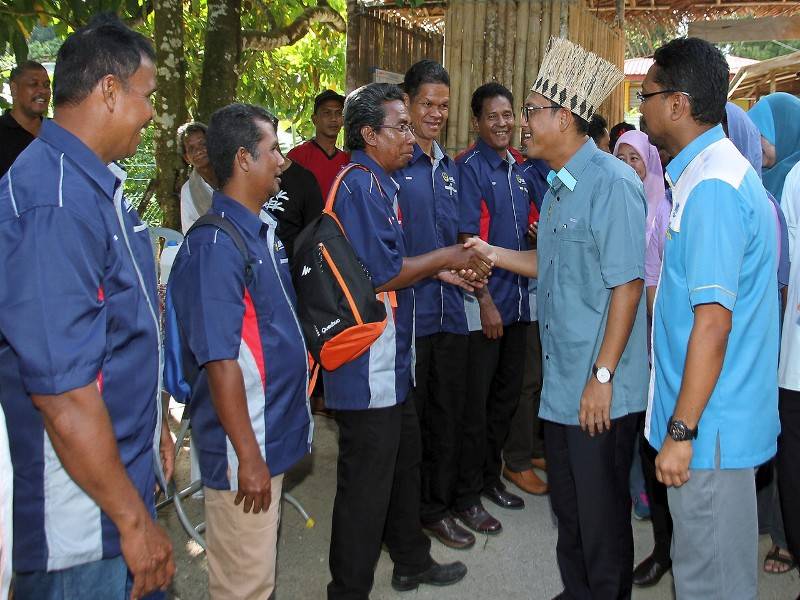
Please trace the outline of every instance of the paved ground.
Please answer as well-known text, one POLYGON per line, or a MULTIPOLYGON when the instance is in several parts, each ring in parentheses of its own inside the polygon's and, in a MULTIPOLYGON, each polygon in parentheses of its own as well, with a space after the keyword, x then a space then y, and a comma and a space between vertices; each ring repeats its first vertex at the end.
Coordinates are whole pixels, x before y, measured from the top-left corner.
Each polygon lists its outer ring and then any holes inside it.
MULTIPOLYGON (((480 600, 484 599, 533 600, 548 600, 562 590, 555 557, 556 530, 547 497, 525 496, 526 508, 522 511, 508 511, 494 507, 489 510, 503 522, 504 531, 497 537, 481 536, 473 549, 462 551, 449 549, 434 540, 431 553, 439 561, 461 560, 469 567, 469 575, 459 584, 449 588, 421 588, 415 592, 396 594, 390 587, 391 561, 384 551, 376 569, 372 600, 480 600)), ((313 455, 308 457, 287 477, 286 488, 300 500, 316 522, 312 528, 307 528, 299 513, 285 501, 279 545, 277 600, 324 600, 328 578, 327 555, 330 538, 330 523, 336 471, 336 425, 331 419, 318 418, 313 455)), ((179 570, 173 585, 173 598, 183 600, 205 600, 207 584, 206 561, 203 551, 185 535, 171 509, 164 509, 160 515, 174 541, 179 570)), ((762 575, 759 584, 759 598, 763 600, 794 600, 800 592, 800 579, 796 571, 783 575, 762 575)), ((652 535, 649 522, 634 521, 635 553, 637 562, 651 551, 652 535)), ((634 591, 633 598, 639 600, 673 599, 672 580, 668 574, 655 588, 634 591)), ((184 457, 178 464, 178 477, 181 482, 188 481, 188 462, 184 457)), ((202 515, 202 499, 185 502, 191 514, 202 515)), ((769 540, 763 536, 759 543, 761 560, 769 548, 769 540)))

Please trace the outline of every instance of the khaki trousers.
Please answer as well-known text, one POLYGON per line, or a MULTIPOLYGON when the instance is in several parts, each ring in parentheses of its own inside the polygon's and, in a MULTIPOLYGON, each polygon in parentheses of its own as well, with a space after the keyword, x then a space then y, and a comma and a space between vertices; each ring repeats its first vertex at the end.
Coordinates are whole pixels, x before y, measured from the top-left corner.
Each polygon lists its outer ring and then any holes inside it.
POLYGON ((209 583, 209 595, 212 600, 267 600, 274 591, 278 525, 280 518, 280 505, 283 474, 271 479, 271 501, 268 511, 256 514, 243 512, 243 503, 237 506, 233 503, 237 492, 205 488, 205 507, 207 552, 209 583))

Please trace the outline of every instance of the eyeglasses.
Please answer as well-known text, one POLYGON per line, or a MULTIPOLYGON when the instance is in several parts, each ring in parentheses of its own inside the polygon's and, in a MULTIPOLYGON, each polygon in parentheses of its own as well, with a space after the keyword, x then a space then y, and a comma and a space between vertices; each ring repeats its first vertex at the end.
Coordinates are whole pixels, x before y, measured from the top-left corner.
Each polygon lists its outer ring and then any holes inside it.
POLYGON ((637 99, 642 103, 649 98, 655 96, 663 94, 669 94, 676 93, 684 95, 691 100, 691 95, 688 93, 683 91, 671 89, 665 89, 667 90, 662 90, 645 94, 641 92, 637 92, 636 95, 637 99))
POLYGON ((415 133, 413 126, 406 123, 402 123, 396 126, 385 125, 381 125, 381 128, 387 128, 396 130, 400 132, 404 135, 411 134, 412 136, 416 134, 415 133))
POLYGON ((557 104, 552 104, 547 106, 529 105, 523 105, 521 109, 521 114, 522 118, 525 122, 529 122, 530 114, 528 114, 532 111, 547 109, 557 109, 562 107, 557 104))

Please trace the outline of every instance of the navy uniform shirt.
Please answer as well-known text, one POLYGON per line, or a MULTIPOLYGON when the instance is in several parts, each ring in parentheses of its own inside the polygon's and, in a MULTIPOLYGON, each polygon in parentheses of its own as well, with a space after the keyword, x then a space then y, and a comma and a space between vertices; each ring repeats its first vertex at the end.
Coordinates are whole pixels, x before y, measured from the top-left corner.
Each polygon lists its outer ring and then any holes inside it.
MULTIPOLYGON (((403 403, 410 389, 412 380, 412 350, 414 325, 413 288, 405 288, 393 294, 380 294, 387 309, 387 325, 382 334, 363 355, 333 371, 323 371, 326 406, 333 409, 350 409, 383 408, 403 403), (391 295, 397 298, 394 306, 390 299, 391 295)), ((358 258, 370 273, 374 287, 378 288, 399 275, 407 253, 402 226, 397 217, 397 195, 399 187, 393 178, 376 162, 363 151, 353 151, 352 161, 366 166, 370 172, 355 168, 345 176, 336 194, 333 207, 358 258)))
MULTIPOLYGON (((604 338, 613 288, 644 277, 645 227, 646 200, 641 180, 633 170, 611 154, 599 150, 590 137, 557 174, 552 172, 549 177, 551 187, 544 200, 538 231, 538 310, 543 359, 543 383, 540 411, 540 418, 567 425, 577 425, 581 397, 604 338)), ((629 339, 614 373, 611 419, 645 410, 648 380, 645 297, 642 293, 629 339)))
MULTIPOLYGON (((434 141, 432 158, 425 154, 417 143, 414 147, 414 154, 408 166, 395 174, 394 178, 400 185, 398 199, 408 255, 417 256, 457 243, 459 225, 458 212, 458 189, 456 165, 434 141)), ((459 288, 432 278, 423 280, 414 285, 416 336, 420 337, 442 332, 458 334, 467 334, 467 328, 463 297, 459 288)))
MULTIPOLYGON (((475 146, 458 157, 460 192, 460 233, 477 234, 490 244, 519 251, 528 250, 527 232, 531 198, 530 190, 519 166, 509 152, 504 160, 480 138, 475 146)), ((489 281, 488 289, 505 325, 517 322, 530 322, 530 316, 527 279, 502 269, 495 269, 489 281)), ((479 310, 474 295, 464 294, 469 330, 481 330, 479 310)))
POLYGON ((240 203, 215 190, 210 213, 229 219, 241 234, 253 261, 253 281, 245 287, 244 258, 226 233, 214 227, 202 227, 190 233, 180 248, 168 283, 185 349, 200 373, 193 387, 189 405, 193 442, 198 454, 203 484, 214 489, 238 490, 238 457, 219 420, 212 402, 205 365, 211 361, 236 360, 242 373, 248 409, 254 434, 272 475, 282 474, 310 451, 312 433, 310 413, 307 403, 308 363, 304 340, 294 309, 296 302, 284 246, 275 235, 277 223, 266 211, 262 220, 240 203))
POLYGON ((114 429, 121 461, 146 506, 152 510, 157 454, 154 449, 160 434, 159 354, 160 344, 155 264, 148 230, 122 195, 122 170, 105 165, 82 141, 52 121, 44 121, 39 136, 22 153, 0 183, 0 321, 0 397, 7 419, 14 470, 14 569, 18 571, 57 570, 120 555, 118 530, 92 499, 70 478, 53 449, 40 412, 34 407, 29 395, 57 395, 92 384, 97 384, 114 429))

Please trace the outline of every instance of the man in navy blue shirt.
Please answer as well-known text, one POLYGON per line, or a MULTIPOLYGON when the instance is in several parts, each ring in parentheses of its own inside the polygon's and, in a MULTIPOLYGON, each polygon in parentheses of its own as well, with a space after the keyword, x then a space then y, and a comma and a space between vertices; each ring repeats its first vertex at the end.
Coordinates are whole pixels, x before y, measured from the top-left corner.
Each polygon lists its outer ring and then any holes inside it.
POLYGON ((101 16, 68 38, 59 50, 55 71, 55 119, 43 123, 39 137, 28 146, 0 182, 0 251, 5 258, 0 267, 0 400, 7 415, 15 477, 14 518, 15 597, 23 600, 84 598, 122 600, 166 588, 175 570, 170 541, 153 519, 156 470, 162 471, 156 447, 161 440, 167 479, 171 476, 172 441, 160 410, 159 360, 160 342, 155 267, 148 231, 122 193, 125 173, 111 162, 133 155, 153 112, 149 97, 155 89, 155 55, 149 42, 113 17, 101 16))
MULTIPOLYGON (((457 518, 479 533, 498 533, 502 525, 482 507, 481 494, 503 508, 521 509, 524 505, 522 498, 507 491, 500 479, 502 449, 508 435, 510 422, 518 404, 521 389, 526 336, 530 315, 527 278, 502 270, 496 270, 485 288, 476 291, 475 295, 465 295, 465 305, 470 333, 468 394, 462 427, 464 439, 455 507, 457 518)), ((479 87, 473 94, 471 104, 474 126, 478 132, 478 142, 458 158, 460 185, 460 233, 465 237, 477 235, 492 244, 520 251, 528 250, 527 231, 530 206, 530 192, 521 170, 509 150, 514 126, 513 96, 509 90, 497 83, 489 83, 479 87)))
MULTIPOLYGON (((426 279, 414 284, 415 347, 416 351, 414 399, 422 433, 421 497, 421 520, 424 528, 447 546, 466 549, 476 543, 473 534, 457 523, 451 515, 462 435, 459 427, 466 395, 466 374, 468 351, 467 325, 461 289, 440 280, 426 279)), ((447 119, 450 98, 449 75, 441 64, 427 59, 414 64, 405 75, 404 88, 409 97, 408 104, 416 140, 413 156, 407 167, 397 172, 395 178, 400 186, 398 198, 408 254, 418 255, 457 243, 458 232, 458 186, 456 164, 444 152, 436 141, 447 119)))
POLYGON ((277 221, 261 208, 266 198, 277 193, 283 158, 280 154, 272 115, 255 106, 234 103, 212 114, 207 133, 208 155, 221 189, 214 193, 210 213, 230 221, 239 232, 251 257, 252 280, 246 280, 244 258, 229 235, 209 225, 190 232, 178 254, 168 285, 186 354, 199 374, 192 386, 190 409, 194 442, 205 490, 210 598, 268 598, 274 589, 276 546, 283 473, 310 451, 312 430, 307 398, 308 364, 304 340, 294 309, 295 300, 285 249, 276 235, 277 221))
POLYGON ((407 400, 412 383, 414 313, 412 285, 425 278, 434 276, 452 280, 449 270, 472 262, 477 269, 483 257, 466 253, 461 245, 453 245, 409 258, 397 200, 399 186, 391 174, 407 166, 414 153, 414 139, 402 89, 392 84, 369 84, 349 94, 344 109, 346 143, 354 161, 370 170, 354 169, 346 174, 337 190, 333 207, 356 254, 369 272, 376 291, 387 307, 387 327, 364 355, 324 375, 326 407, 334 409, 339 431, 339 453, 329 562, 333 581, 328 584, 328 599, 366 599, 369 595, 382 541, 387 545, 394 564, 392 587, 399 591, 415 589, 421 582, 444 586, 461 580, 467 568, 459 562, 440 566, 430 557, 430 542, 420 528, 420 429, 414 403, 407 400))

